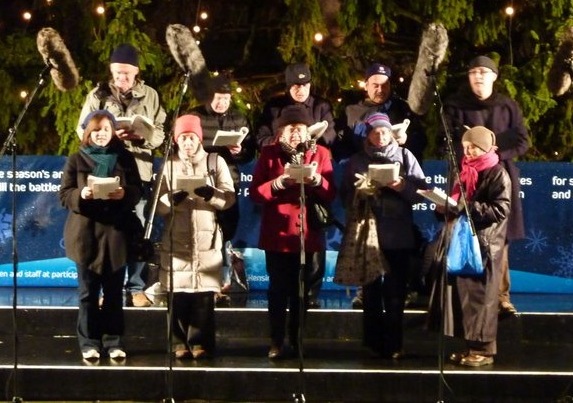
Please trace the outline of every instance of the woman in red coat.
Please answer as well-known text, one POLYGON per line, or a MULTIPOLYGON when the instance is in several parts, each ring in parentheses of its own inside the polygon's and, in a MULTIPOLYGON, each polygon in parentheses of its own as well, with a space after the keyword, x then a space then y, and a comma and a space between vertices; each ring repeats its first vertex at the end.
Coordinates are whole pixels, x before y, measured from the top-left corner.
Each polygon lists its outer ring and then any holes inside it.
POLYGON ((299 286, 298 277, 301 266, 301 228, 304 236, 305 263, 304 268, 305 285, 312 270, 312 253, 325 250, 325 237, 324 230, 308 226, 308 209, 305 209, 304 221, 301 227, 301 184, 284 172, 286 167, 291 164, 311 164, 316 166, 316 171, 313 175, 304 177, 304 191, 307 206, 310 200, 318 200, 329 204, 336 195, 330 154, 327 148, 316 144, 310 139, 308 128, 312 123, 312 119, 303 107, 293 105, 285 108, 277 120, 278 126, 276 142, 263 148, 255 167, 250 192, 253 201, 262 205, 259 248, 265 250, 266 269, 269 276, 268 302, 271 336, 271 347, 267 356, 272 359, 279 358, 285 355, 284 343, 286 322, 286 310, 288 305, 290 315, 289 328, 289 339, 291 346, 297 347, 297 338, 299 327, 299 286))

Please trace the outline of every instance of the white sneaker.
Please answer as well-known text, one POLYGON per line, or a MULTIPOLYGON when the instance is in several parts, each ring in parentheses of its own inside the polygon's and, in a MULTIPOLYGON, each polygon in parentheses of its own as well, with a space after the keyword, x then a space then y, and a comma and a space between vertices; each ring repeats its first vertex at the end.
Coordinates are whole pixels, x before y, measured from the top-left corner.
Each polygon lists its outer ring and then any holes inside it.
POLYGON ((93 348, 86 351, 82 352, 82 355, 83 359, 89 360, 93 360, 101 358, 100 357, 100 352, 93 348))
POLYGON ((119 348, 114 348, 109 351, 109 357, 112 359, 121 359, 126 358, 126 352, 123 350, 119 348))

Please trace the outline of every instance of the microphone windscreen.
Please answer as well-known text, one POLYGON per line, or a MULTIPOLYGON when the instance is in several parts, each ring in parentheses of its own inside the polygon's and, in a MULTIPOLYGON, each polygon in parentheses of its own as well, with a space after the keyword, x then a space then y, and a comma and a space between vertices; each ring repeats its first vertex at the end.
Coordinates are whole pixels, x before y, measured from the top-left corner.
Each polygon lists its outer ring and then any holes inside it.
POLYGON ((202 102, 209 100, 210 96, 210 92, 208 84, 210 78, 204 57, 197 43, 190 30, 185 26, 181 24, 171 24, 167 26, 166 35, 166 40, 170 50, 176 62, 185 72, 190 74, 191 84, 192 89, 196 98, 202 102))
POLYGON ((423 32, 417 60, 409 89, 407 100, 411 110, 418 115, 422 115, 427 113, 432 104, 434 93, 434 85, 430 77, 428 77, 429 73, 433 74, 446 55, 448 44, 448 38, 447 31, 442 24, 436 24, 432 23, 427 26, 423 32))
POLYGON ((554 59, 547 76, 547 85, 550 92, 556 96, 560 96, 569 90, 572 82, 571 76, 573 64, 573 27, 569 27, 564 33, 561 39, 559 47, 555 55, 554 59))
POLYGON ((77 86, 79 82, 79 73, 71 56, 61 37, 55 29, 47 27, 40 30, 37 36, 37 47, 39 52, 43 58, 45 63, 51 67, 50 73, 56 87, 60 90, 65 91, 70 90, 77 86))

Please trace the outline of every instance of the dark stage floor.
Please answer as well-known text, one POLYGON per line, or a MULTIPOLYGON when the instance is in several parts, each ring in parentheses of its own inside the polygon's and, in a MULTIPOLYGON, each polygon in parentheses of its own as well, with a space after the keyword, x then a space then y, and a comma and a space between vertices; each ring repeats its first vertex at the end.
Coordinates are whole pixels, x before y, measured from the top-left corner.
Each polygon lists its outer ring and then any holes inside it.
POLYGON ((350 309, 351 292, 323 292, 321 299, 322 308, 308 312, 304 335, 304 362, 295 357, 279 361, 267 360, 268 334, 265 293, 234 294, 231 308, 217 308, 217 356, 203 361, 175 360, 167 355, 166 312, 165 307, 125 308, 126 322, 125 343, 129 358, 119 362, 105 358, 91 364, 81 360, 75 335, 77 298, 75 289, 19 289, 16 319, 18 326, 18 356, 16 361, 11 288, 0 288, 0 378, 1 396, 9 402, 16 394, 25 401, 80 402, 128 401, 133 402, 158 402, 166 399, 181 402, 290 402, 302 391, 307 402, 550 402, 563 403, 573 401, 573 297, 569 295, 514 294, 512 298, 519 311, 518 315, 499 321, 498 354, 493 365, 481 368, 460 367, 438 359, 440 350, 445 354, 462 349, 459 339, 442 339, 425 329, 424 297, 420 298, 408 308, 405 323, 405 357, 400 360, 388 360, 375 357, 361 345, 361 311, 350 309))

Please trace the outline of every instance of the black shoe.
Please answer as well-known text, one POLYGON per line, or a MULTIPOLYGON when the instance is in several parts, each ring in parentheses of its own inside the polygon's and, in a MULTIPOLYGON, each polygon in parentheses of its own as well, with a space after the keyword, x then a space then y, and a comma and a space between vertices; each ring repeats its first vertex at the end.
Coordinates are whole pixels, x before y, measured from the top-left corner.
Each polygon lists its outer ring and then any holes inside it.
POLYGON ((363 302, 361 298, 357 296, 353 298, 351 303, 353 309, 363 309, 363 302))
POLYGON ((268 352, 268 358, 273 360, 283 358, 284 355, 283 346, 279 346, 274 344, 272 344, 268 352))
POLYGON ((218 307, 230 307, 231 305, 231 297, 227 295, 220 293, 216 293, 215 296, 215 306, 218 307))
POLYGON ((517 314, 517 310, 512 303, 508 301, 504 301, 499 304, 499 308, 498 315, 501 317, 508 317, 517 314))
POLYGON ((320 303, 317 299, 313 298, 308 301, 308 309, 319 309, 321 308, 321 304, 320 303))

